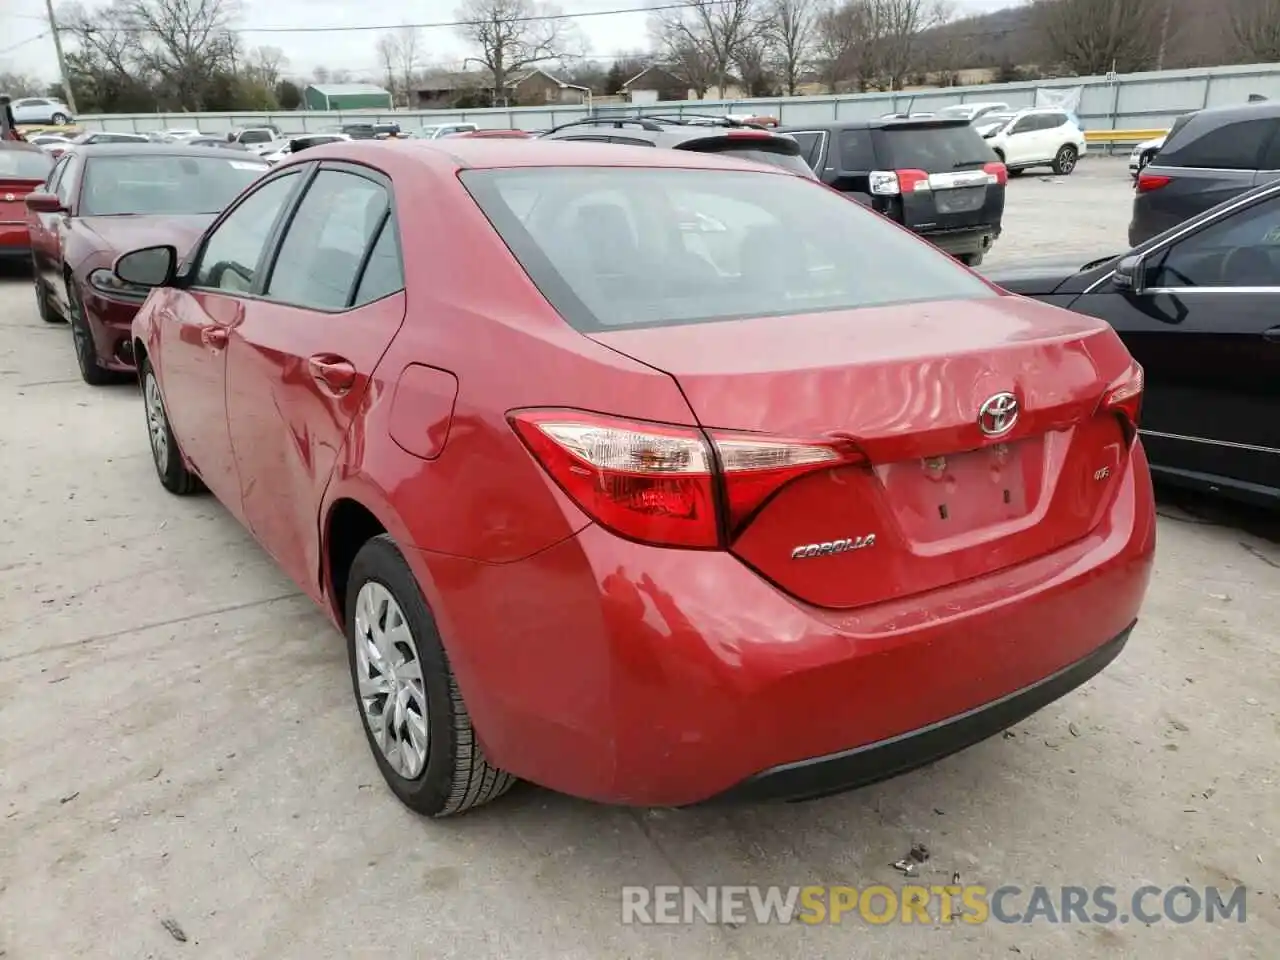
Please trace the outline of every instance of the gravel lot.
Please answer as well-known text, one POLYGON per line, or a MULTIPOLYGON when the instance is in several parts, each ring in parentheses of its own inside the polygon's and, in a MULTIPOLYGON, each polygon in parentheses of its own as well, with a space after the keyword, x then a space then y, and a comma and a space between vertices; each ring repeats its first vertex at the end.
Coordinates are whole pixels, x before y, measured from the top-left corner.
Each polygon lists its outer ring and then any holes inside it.
MULTIPOLYGON (((810 804, 683 812, 608 809, 524 786, 490 807, 454 821, 428 822, 406 812, 382 785, 357 723, 341 639, 213 499, 177 499, 162 492, 152 471, 136 387, 90 389, 78 379, 67 329, 38 321, 28 275, 9 269, 0 281, 0 497, 8 509, 0 540, 0 951, 5 960, 168 957, 511 957, 571 960, 740 958, 961 957, 1273 957, 1280 930, 1280 713, 1280 548, 1275 520, 1196 499, 1162 497, 1159 562, 1143 618, 1122 658, 1090 684, 997 739, 890 783, 810 804), (1114 885, 1124 897, 1139 885, 1248 886, 1247 923, 942 926, 622 926, 619 889, 626 884, 902 884, 891 864, 917 842, 930 848, 922 882, 1036 885, 1114 885)), ((1130 189, 1122 161, 1089 160, 1070 178, 1028 176, 1011 183, 1005 233, 990 262, 1061 252, 1090 257, 1123 247, 1130 189)))

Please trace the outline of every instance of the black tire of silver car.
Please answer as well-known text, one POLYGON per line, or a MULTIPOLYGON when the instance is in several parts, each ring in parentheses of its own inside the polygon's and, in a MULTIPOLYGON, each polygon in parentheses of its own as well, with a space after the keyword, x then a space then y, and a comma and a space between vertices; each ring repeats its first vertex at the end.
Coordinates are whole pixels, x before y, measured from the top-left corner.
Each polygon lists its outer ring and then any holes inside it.
MULTIPOLYGON (((435 819, 461 813, 500 797, 516 783, 515 777, 489 764, 478 742, 434 620, 412 572, 396 544, 388 535, 380 535, 366 542, 352 562, 346 588, 345 625, 354 696, 371 752, 389 788, 408 808, 435 819), (371 726, 370 709, 378 710, 375 696, 366 707, 367 688, 362 696, 362 668, 356 644, 370 642, 357 625, 358 604, 365 586, 386 590, 398 608, 410 636, 409 649, 400 650, 405 659, 399 664, 402 674, 407 664, 416 664, 415 672, 420 672, 425 705, 427 740, 425 762, 415 776, 408 780, 392 767, 371 726)), ((375 671, 365 681, 382 679, 375 671)), ((381 709, 392 707, 388 696, 381 709)))
POLYGON ((69 275, 66 280, 66 286, 68 309, 68 321, 72 330, 74 348, 78 365, 83 379, 88 385, 99 386, 119 382, 120 376, 102 366, 98 358, 91 329, 84 311, 83 301, 74 280, 69 275))
POLYGON ((162 486, 175 495, 184 496, 202 492, 205 488, 199 477, 188 469, 169 424, 158 380, 149 361, 144 356, 139 369, 142 400, 153 461, 162 486))
POLYGON ((1063 145, 1057 153, 1053 162, 1053 172, 1058 175, 1070 175, 1075 168, 1078 158, 1078 153, 1075 147, 1071 145, 1063 145))
MULTIPOLYGON (((66 323, 66 318, 53 308, 49 300, 48 292, 37 270, 35 274, 34 287, 38 313, 42 321, 49 323, 66 323)), ((37 269, 33 260, 33 270, 37 269)))
POLYGON ((69 122, 69 117, 62 113, 55 113, 51 118, 52 125, 59 126, 66 126, 69 122))

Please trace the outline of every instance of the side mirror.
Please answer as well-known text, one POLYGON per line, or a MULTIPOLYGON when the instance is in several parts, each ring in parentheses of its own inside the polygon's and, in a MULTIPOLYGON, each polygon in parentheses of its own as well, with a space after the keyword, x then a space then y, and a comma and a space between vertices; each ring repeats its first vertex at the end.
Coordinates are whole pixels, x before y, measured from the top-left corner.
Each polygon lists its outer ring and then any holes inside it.
POLYGON ((1117 289, 1136 294, 1142 291, 1144 270, 1143 261, 1141 255, 1132 255, 1122 258, 1116 265, 1113 276, 1113 284, 1117 289))
POLYGON ((122 281, 135 286, 148 288, 166 286, 173 280, 177 261, 177 249, 169 244, 140 249, 120 256, 115 262, 113 269, 115 276, 122 281))
POLYGON ((54 214, 62 212, 66 209, 61 200, 54 194, 42 192, 33 192, 25 197, 25 203, 28 210, 38 213, 54 214))

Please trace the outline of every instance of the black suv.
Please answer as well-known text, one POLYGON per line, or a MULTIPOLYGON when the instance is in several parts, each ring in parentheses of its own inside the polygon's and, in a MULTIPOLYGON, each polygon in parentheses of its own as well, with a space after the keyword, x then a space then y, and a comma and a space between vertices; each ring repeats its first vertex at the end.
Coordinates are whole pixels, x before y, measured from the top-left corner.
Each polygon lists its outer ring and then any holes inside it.
POLYGON ((658 147, 728 155, 781 168, 798 175, 814 178, 813 172, 801 156, 801 150, 795 139, 774 133, 758 125, 725 117, 686 115, 679 116, 626 116, 592 117, 560 125, 543 134, 538 138, 572 141, 605 142, 625 145, 658 147))
POLYGON ((1153 160, 1138 172, 1128 242, 1133 247, 1200 213, 1247 190, 1280 177, 1280 101, 1263 101, 1240 105, 1203 109, 1177 119, 1153 160))
POLYGON ((978 265, 1001 232, 1007 179, 1005 166, 966 119, 916 117, 834 122, 778 128, 796 140, 808 164, 825 183, 897 222, 969 265, 978 265))

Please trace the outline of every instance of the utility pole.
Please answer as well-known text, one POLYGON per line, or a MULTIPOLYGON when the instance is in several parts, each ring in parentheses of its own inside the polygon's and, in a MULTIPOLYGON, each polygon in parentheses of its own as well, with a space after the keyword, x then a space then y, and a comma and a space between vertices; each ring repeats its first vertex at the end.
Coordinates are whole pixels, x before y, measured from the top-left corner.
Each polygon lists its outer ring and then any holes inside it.
POLYGON ((65 102, 74 117, 78 112, 71 84, 61 40, 59 27, 54 13, 53 0, 45 0, 48 19, 53 40, 62 84, 65 102))

